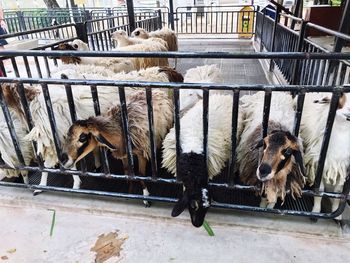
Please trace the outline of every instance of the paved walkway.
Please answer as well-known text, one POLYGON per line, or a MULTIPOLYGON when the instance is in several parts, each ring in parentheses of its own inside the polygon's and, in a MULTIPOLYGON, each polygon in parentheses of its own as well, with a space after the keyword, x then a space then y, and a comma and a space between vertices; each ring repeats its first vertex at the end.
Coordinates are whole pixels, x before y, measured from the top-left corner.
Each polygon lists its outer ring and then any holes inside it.
POLYGON ((191 226, 187 212, 175 219, 170 217, 171 206, 158 203, 147 209, 138 202, 118 200, 107 198, 102 199, 85 196, 49 193, 33 197, 30 191, 21 189, 0 189, 0 218, 2 226, 0 230, 0 262, 19 263, 43 262, 47 263, 98 262, 128 262, 132 263, 163 262, 194 262, 198 263, 219 262, 298 262, 319 263, 332 261, 332 263, 346 262, 350 256, 350 237, 341 233, 340 229, 330 221, 311 222, 307 219, 279 217, 271 217, 255 214, 210 210, 207 219, 215 233, 215 237, 209 237, 203 228, 198 229, 191 226), (51 237, 50 232, 52 223, 53 211, 48 209, 56 210, 55 222, 51 237))

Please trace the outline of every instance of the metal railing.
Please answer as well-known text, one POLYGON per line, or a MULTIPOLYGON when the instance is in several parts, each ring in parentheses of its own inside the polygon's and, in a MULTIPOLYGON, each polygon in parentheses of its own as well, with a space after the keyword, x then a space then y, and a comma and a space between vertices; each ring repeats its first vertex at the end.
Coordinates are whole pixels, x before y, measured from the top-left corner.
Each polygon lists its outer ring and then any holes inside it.
MULTIPOLYGON (((65 88, 71 115, 66 117, 75 120, 74 101, 70 94, 79 86, 85 86, 91 89, 91 96, 96 114, 101 114, 95 109, 100 109, 98 93, 107 86, 115 86, 119 93, 123 95, 125 87, 139 88, 152 96, 153 88, 173 91, 174 111, 177 152, 182 153, 179 147, 180 137, 179 91, 185 89, 199 89, 203 91, 203 107, 207 110, 210 103, 210 94, 212 90, 222 90, 232 95, 232 104, 236 103, 235 108, 239 109, 238 100, 240 94, 244 91, 265 91, 265 104, 263 109, 262 116, 267 116, 270 108, 271 97, 275 91, 289 91, 298 96, 298 109, 303 109, 303 95, 310 92, 331 92, 333 102, 330 108, 322 146, 320 156, 325 157, 339 97, 344 92, 350 92, 350 85, 342 85, 343 79, 350 76, 347 62, 350 58, 350 54, 322 52, 262 52, 258 53, 196 52, 135 52, 131 53, 104 51, 87 52, 67 51, 50 51, 51 47, 60 42, 56 42, 37 48, 46 50, 28 51, 1 51, 0 69, 5 73, 2 61, 6 59, 10 59, 14 75, 0 78, 0 83, 17 83, 17 88, 20 98, 21 105, 24 109, 26 122, 30 130, 34 125, 29 107, 30 101, 25 97, 23 84, 33 84, 40 88, 45 100, 47 110, 51 116, 50 121, 50 128, 55 144, 58 160, 61 159, 62 142, 58 138, 58 132, 55 120, 57 113, 52 106, 49 93, 50 87, 60 85, 65 88), (335 76, 335 81, 328 81, 324 78, 314 84, 303 80, 300 85, 230 85, 173 83, 133 82, 111 80, 73 79, 49 79, 56 65, 50 61, 63 56, 80 57, 150 57, 225 59, 266 59, 280 62, 281 67, 288 66, 282 61, 292 61, 291 65, 297 69, 297 61, 302 69, 302 79, 308 74, 317 72, 317 65, 331 65, 334 61, 338 66, 337 74, 328 76, 335 76), (346 67, 345 78, 342 73, 346 67)), ((110 164, 109 169, 102 172, 97 172, 94 167, 84 167, 80 170, 69 170, 62 168, 44 167, 41 157, 36 155, 37 165, 26 165, 23 161, 23 156, 16 132, 13 128, 13 121, 7 104, 0 88, 0 105, 8 127, 19 164, 15 169, 29 171, 33 177, 38 172, 48 172, 61 175, 78 175, 84 178, 92 178, 96 180, 94 186, 79 189, 71 189, 62 184, 46 186, 41 186, 36 183, 26 184, 0 181, 1 186, 19 187, 37 190, 67 192, 133 199, 142 199, 152 201, 175 202, 177 193, 182 190, 180 183, 161 169, 150 170, 145 177, 134 171, 130 174, 122 174, 119 168, 111 167, 116 161, 111 161, 102 156, 101 162, 110 164), (125 188, 117 188, 121 185, 125 185, 127 181, 141 181, 153 185, 151 196, 144 196, 136 192, 129 193, 125 188), (108 186, 113 183, 116 188, 112 189, 103 184, 103 179, 108 179, 108 186)), ((317 218, 334 218, 342 213, 349 198, 350 184, 349 173, 341 193, 319 192, 319 183, 322 177, 322 169, 324 165, 324 159, 320 159, 316 176, 316 186, 313 190, 303 189, 303 199, 287 198, 286 203, 274 209, 260 208, 257 201, 252 197, 258 188, 235 183, 236 175, 234 171, 234 158, 230 158, 223 172, 213 181, 209 183, 210 190, 215 192, 213 207, 227 208, 245 211, 265 212, 283 215, 305 216, 317 218), (339 207, 333 212, 313 213, 306 199, 315 196, 319 196, 340 199, 339 207), (226 196, 240 195, 239 201, 235 198, 231 199, 226 196)), ((88 33, 88 25, 80 23, 74 25, 78 37, 89 41, 93 50, 108 50, 114 45, 108 44, 107 37, 109 29, 108 17, 94 21, 107 27, 93 27, 93 33, 88 33)), ((1 36, 0 40, 9 37, 17 37, 21 35, 44 34, 45 29, 9 35, 1 36)), ((298 110, 295 115, 295 126, 294 133, 298 134, 301 116, 298 110)), ((204 110, 203 119, 203 131, 208 131, 208 111, 204 110)), ((155 150, 150 161, 156 164, 161 157, 155 150)), ((152 118, 149 114, 149 130, 150 142, 153 133, 152 118)), ((122 115, 123 123, 127 123, 127 112, 126 107, 122 107, 122 115)), ((131 147, 126 147, 129 162, 133 162, 131 147)), ((264 132, 268 127, 268 118, 262 118, 264 132)), ((0 162, 0 169, 14 169, 3 162, 0 162)), ((148 100, 148 109, 147 115, 152 111, 152 102, 148 100)), ((234 156, 236 149, 233 141, 230 155, 234 156)), ((125 106, 125 97, 120 95, 120 104, 125 106)), ((232 122, 232 131, 237 131, 237 122, 232 122)), ((324 71, 320 69, 316 79, 322 78, 324 71)), ((265 32, 265 27, 260 28, 258 38, 265 32)), ((127 145, 131 145, 130 138, 126 135, 127 145)), ((125 134, 129 134, 127 124, 124 128, 125 134)), ((203 133, 203 138, 206 143, 208 134, 203 133)), ((64 28, 66 26, 59 26, 52 29, 64 28)), ((301 43, 298 39, 298 49, 301 43)), ((284 26, 279 28, 284 31, 284 26)), ((231 138, 236 138, 234 133, 231 138)), ((289 49, 287 44, 284 48, 289 49)))
MULTIPOLYGON (((315 40, 308 38, 307 34, 310 29, 317 30, 335 38, 339 38, 348 41, 350 40, 349 36, 303 20, 299 18, 270 9, 270 14, 273 10, 277 14, 274 19, 266 15, 266 9, 257 13, 256 37, 260 42, 260 51, 264 50, 274 52, 296 52, 319 53, 328 53, 332 51, 321 46, 315 40)), ((287 82, 293 84, 346 84, 350 81, 348 76, 349 68, 349 61, 315 61, 303 60, 303 61, 283 59, 270 60, 270 71, 276 65, 287 82)), ((342 50, 335 50, 339 52, 342 50)))
POLYGON ((179 34, 228 34, 237 36, 240 34, 246 34, 246 37, 252 37, 255 30, 255 11, 254 6, 249 6, 233 5, 231 6, 197 6, 177 7, 175 14, 175 18, 176 32, 179 34), (242 11, 242 8, 250 9, 250 11, 242 11))

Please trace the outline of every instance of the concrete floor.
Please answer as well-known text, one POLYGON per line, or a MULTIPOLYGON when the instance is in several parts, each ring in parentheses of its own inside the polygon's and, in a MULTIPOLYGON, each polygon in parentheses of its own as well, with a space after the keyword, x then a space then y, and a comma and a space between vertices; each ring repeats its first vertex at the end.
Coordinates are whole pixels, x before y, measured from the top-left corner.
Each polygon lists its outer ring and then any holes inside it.
POLYGON ((228 212, 212 209, 209 213, 207 219, 215 233, 214 237, 209 237, 203 228, 198 229, 191 226, 186 213, 178 218, 170 218, 171 206, 157 203, 150 208, 144 208, 140 202, 117 200, 109 198, 98 198, 65 194, 46 193, 33 197, 29 190, 5 188, 0 192, 0 219, 3 227, 0 228, 0 262, 30 263, 35 262, 148 262, 256 262, 329 262, 346 262, 350 255, 350 236, 346 235, 333 222, 321 220, 316 223, 300 218, 271 217, 258 214, 228 212), (91 251, 101 234, 116 233, 119 246, 113 246, 111 239, 99 250, 106 254, 116 249, 120 254, 105 261, 96 260, 96 253, 91 251), (52 236, 49 236, 53 213, 50 209, 57 211, 52 236))
MULTIPOLYGON (((0 229, 0 262, 28 263, 37 262, 154 262, 212 262, 216 261, 227 262, 327 262, 331 259, 333 263, 346 261, 350 255, 350 236, 332 221, 319 220, 316 224, 305 218, 272 216, 254 213, 248 213, 210 209, 207 220, 215 232, 215 237, 209 237, 203 228, 195 229, 190 223, 188 214, 185 213, 178 218, 170 218, 171 205, 158 203, 147 209, 143 208, 141 201, 125 201, 118 199, 73 195, 58 193, 46 193, 33 197, 31 191, 22 189, 0 188, 0 218, 2 225, 0 229), (50 229, 52 224, 53 210, 57 211, 52 236, 50 236, 50 229), (98 254, 90 249, 97 250, 98 254)), ((183 73, 189 68, 204 64, 217 63, 224 73, 224 82, 240 84, 268 83, 263 69, 256 60, 190 59, 182 59, 178 62, 179 70, 183 73)), ((249 41, 237 43, 226 40, 180 40, 180 50, 195 51, 254 51, 249 41)))

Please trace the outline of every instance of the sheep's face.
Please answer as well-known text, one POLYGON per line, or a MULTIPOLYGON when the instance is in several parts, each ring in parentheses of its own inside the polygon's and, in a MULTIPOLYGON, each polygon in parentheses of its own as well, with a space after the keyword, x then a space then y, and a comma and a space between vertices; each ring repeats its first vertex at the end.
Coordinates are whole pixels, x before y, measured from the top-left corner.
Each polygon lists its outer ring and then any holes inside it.
POLYGON ((91 132, 87 125, 80 125, 80 123, 74 123, 70 128, 67 135, 67 138, 64 145, 62 154, 61 161, 65 168, 70 168, 76 163, 83 158, 97 147, 97 142, 91 132))
POLYGON ((117 135, 102 131, 102 127, 103 123, 99 121, 98 117, 97 117, 86 120, 80 120, 75 122, 70 128, 67 135, 63 149, 63 152, 61 157, 61 161, 65 168, 70 168, 87 155, 91 152, 98 146, 103 146, 108 148, 114 151, 118 150, 115 145, 124 145, 123 142, 122 137, 117 135))
POLYGON ((132 37, 135 37, 144 39, 148 39, 148 34, 145 30, 141 28, 138 28, 134 30, 131 34, 132 37))
POLYGON ((287 176, 291 172, 293 163, 292 156, 294 157, 295 161, 298 165, 303 175, 305 175, 305 172, 302 158, 302 154, 298 143, 298 139, 289 132, 287 131, 273 131, 259 143, 257 147, 263 146, 263 151, 260 163, 256 172, 258 179, 262 181, 267 181, 280 176, 287 176))
POLYGON ((184 190, 182 197, 178 201, 175 205, 172 211, 172 216, 175 217, 179 215, 187 208, 188 208, 191 218, 192 224, 196 227, 200 227, 203 223, 207 212, 210 206, 211 202, 211 198, 210 193, 208 189, 208 179, 204 157, 203 155, 192 153, 181 154, 179 160, 179 170, 177 173, 177 177, 183 182, 184 190))
MULTIPOLYGON (((337 113, 336 111, 336 116, 339 120, 350 121, 350 93, 343 93, 339 99, 337 113)), ((331 100, 331 97, 329 96, 324 96, 320 98, 322 99, 316 100, 315 99, 314 103, 321 104, 330 104, 331 100)))
POLYGON ((73 41, 69 43, 73 48, 74 49, 78 51, 89 51, 89 48, 87 44, 86 43, 79 39, 77 39, 73 40, 73 41))
MULTIPOLYGON (((52 50, 63 51, 76 51, 77 49, 73 47, 71 41, 70 43, 66 42, 65 43, 61 43, 57 46, 52 48, 52 50)), ((62 60, 62 63, 67 64, 80 64, 81 62, 81 58, 77 57, 60 57, 58 58, 62 60)))
POLYGON ((117 41, 120 39, 123 39, 127 37, 127 35, 126 31, 122 30, 119 30, 115 31, 115 32, 111 34, 111 38, 114 40, 118 40, 117 41))

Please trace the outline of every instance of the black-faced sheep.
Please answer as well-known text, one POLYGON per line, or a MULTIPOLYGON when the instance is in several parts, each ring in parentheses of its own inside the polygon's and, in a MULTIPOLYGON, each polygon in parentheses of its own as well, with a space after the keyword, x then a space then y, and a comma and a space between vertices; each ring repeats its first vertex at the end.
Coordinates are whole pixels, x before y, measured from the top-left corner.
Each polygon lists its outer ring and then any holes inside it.
MULTIPOLYGON (((172 212, 172 216, 177 216, 183 212, 186 207, 188 208, 191 216, 192 224, 197 227, 202 225, 207 211, 210 205, 210 196, 208 188, 208 178, 210 180, 221 172, 230 157, 231 149, 231 128, 232 119, 231 115, 233 102, 233 97, 229 95, 221 95, 215 94, 209 96, 208 122, 208 161, 204 159, 203 142, 203 100, 199 101, 180 118, 180 141, 181 153, 179 157, 179 171, 176 170, 176 157, 175 128, 172 128, 166 137, 163 144, 163 155, 162 166, 175 175, 183 182, 184 188, 183 194, 176 204, 172 212)), ((238 118, 237 137, 242 129, 241 115, 239 113, 238 118)))

